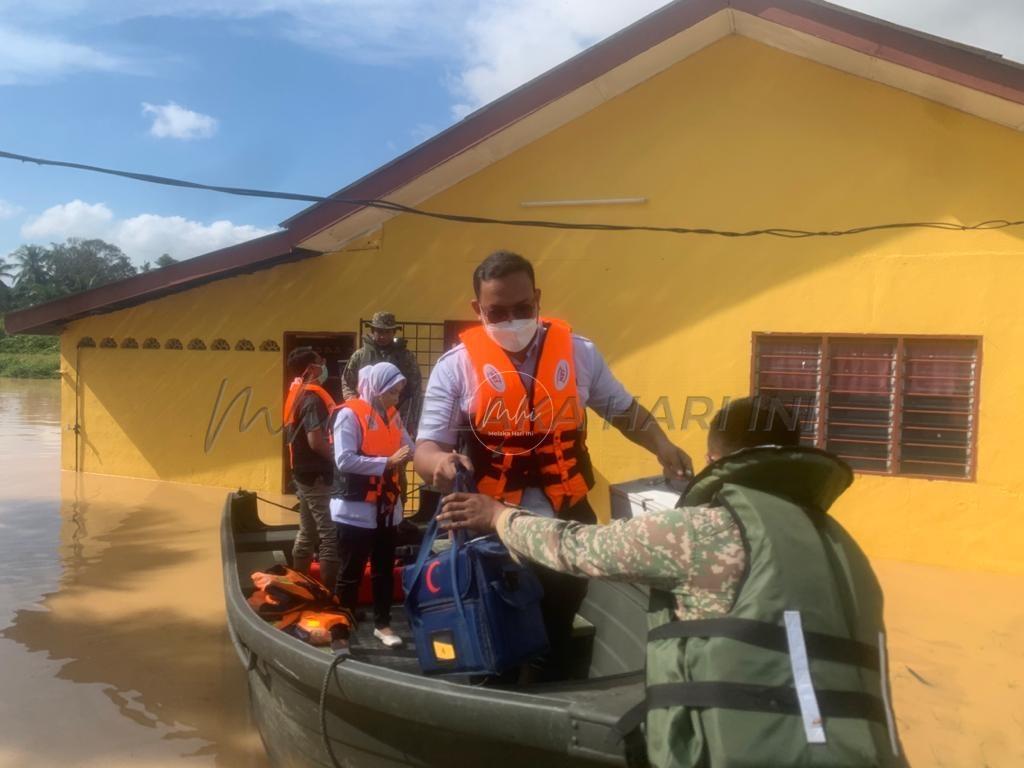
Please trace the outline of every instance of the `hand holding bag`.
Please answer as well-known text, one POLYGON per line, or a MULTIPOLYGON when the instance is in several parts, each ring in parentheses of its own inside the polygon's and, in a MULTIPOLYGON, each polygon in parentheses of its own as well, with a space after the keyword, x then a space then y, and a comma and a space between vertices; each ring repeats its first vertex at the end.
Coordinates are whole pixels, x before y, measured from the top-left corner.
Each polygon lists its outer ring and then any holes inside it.
MULTIPOLYGON (((404 568, 405 607, 412 627, 419 663, 424 674, 500 674, 548 650, 548 643, 540 608, 543 590, 533 571, 514 561, 505 547, 494 534, 466 541, 464 533, 452 531, 450 549, 439 554, 431 554, 431 547, 438 535, 437 517, 431 520, 415 564, 404 568)), ((466 479, 460 476, 456 485, 468 486, 466 479)))

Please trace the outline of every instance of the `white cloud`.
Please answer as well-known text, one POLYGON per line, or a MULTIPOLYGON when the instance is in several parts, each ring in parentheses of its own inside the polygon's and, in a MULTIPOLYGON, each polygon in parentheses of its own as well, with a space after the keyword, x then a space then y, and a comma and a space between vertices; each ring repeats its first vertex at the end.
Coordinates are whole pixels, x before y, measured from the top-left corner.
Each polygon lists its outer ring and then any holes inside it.
POLYGON ((466 22, 462 71, 454 78, 453 89, 460 102, 453 107, 454 116, 460 117, 504 94, 665 4, 665 0, 566 0, 556 3, 545 0, 482 0, 466 22))
POLYGON ((407 62, 425 57, 448 58, 456 40, 460 24, 481 0, 300 0, 104 0, 100 2, 81 0, 0 0, 0 15, 10 15, 26 25, 59 22, 71 19, 112 25, 131 19, 172 17, 233 22, 232 32, 283 37, 300 45, 349 59, 384 64, 407 62))
POLYGON ((51 207, 25 224, 20 230, 24 239, 40 241, 61 241, 69 237, 99 238, 117 245, 137 264, 147 261, 153 261, 163 253, 167 253, 180 260, 265 235, 275 231, 250 225, 239 225, 227 220, 221 220, 206 224, 179 216, 164 216, 153 214, 143 214, 125 219, 118 219, 109 207, 102 203, 90 204, 77 199, 68 203, 51 207))
POLYGON ((2 199, 0 199, 0 221, 7 220, 15 217, 20 214, 23 210, 20 206, 17 206, 2 199))
POLYGON ((133 67, 127 60, 88 46, 69 42, 53 35, 32 33, 0 23, 0 85, 7 85, 50 80, 75 71, 99 71, 104 72, 129 70, 133 67))
POLYGON ((96 238, 105 236, 111 229, 115 218, 112 211, 103 203, 89 204, 77 199, 69 203, 51 207, 35 218, 24 224, 21 229, 23 237, 34 239, 63 239, 67 237, 96 238))
MULTIPOLYGON (((460 66, 450 85, 457 102, 452 109, 458 119, 662 6, 666 0, 560 0, 477 0, 475 9, 462 24, 460 66)), ((1024 4, 1018 0, 975 0, 969 4, 959 0, 833 0, 843 6, 931 34, 998 52, 1018 61, 1024 60, 1024 37, 1019 33, 1024 24, 1024 4)))
POLYGON ((218 127, 218 120, 214 117, 193 111, 172 102, 162 105, 156 105, 144 102, 142 106, 144 115, 153 115, 154 119, 150 129, 150 134, 158 138, 170 138, 184 140, 210 138, 215 134, 218 127))
MULTIPOLYGON (((86 0, 0 0, 0 16, 25 28, 53 29, 66 22, 114 25, 129 19, 174 17, 232 22, 232 30, 256 37, 277 36, 343 59, 407 66, 422 60, 441 62, 450 69, 454 116, 460 117, 521 84, 664 4, 665 0, 115 0, 100 2, 86 0)), ((1024 1, 1008 0, 838 0, 838 4, 920 30, 994 51, 1024 61, 1024 1)), ((124 62, 93 49, 38 35, 39 45, 8 45, 0 30, 0 85, 16 71, 78 68, 119 69, 124 62)))

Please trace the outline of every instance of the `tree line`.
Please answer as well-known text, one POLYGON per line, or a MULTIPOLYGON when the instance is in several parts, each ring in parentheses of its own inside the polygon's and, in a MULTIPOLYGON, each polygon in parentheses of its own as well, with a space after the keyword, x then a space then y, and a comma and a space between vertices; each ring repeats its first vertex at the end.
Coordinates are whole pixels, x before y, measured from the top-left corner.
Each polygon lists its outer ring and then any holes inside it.
POLYGON ((165 252, 154 263, 146 262, 140 267, 136 267, 119 247, 98 239, 69 238, 63 243, 52 243, 48 246, 34 245, 22 245, 0 260, 0 314, 24 308, 97 287, 101 285, 174 264, 178 261, 165 252))

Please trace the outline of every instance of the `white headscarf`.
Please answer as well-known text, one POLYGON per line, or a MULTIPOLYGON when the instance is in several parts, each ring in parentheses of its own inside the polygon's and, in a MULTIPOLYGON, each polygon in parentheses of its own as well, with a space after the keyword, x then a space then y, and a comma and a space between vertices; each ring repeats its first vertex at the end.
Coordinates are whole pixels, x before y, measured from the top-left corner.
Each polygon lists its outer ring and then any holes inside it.
POLYGON ((406 381, 405 377, 394 364, 387 362, 381 362, 365 367, 359 370, 357 388, 360 399, 372 404, 374 400, 400 383, 406 381))

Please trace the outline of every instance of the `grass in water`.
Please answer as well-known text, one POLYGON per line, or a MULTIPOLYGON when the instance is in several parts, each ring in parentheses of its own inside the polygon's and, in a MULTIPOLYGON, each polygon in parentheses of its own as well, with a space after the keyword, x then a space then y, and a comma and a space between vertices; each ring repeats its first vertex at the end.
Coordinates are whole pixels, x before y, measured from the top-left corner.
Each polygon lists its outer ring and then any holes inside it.
POLYGON ((60 364, 59 353, 55 352, 45 353, 10 353, 0 352, 0 377, 19 378, 33 378, 42 379, 58 377, 60 364))

